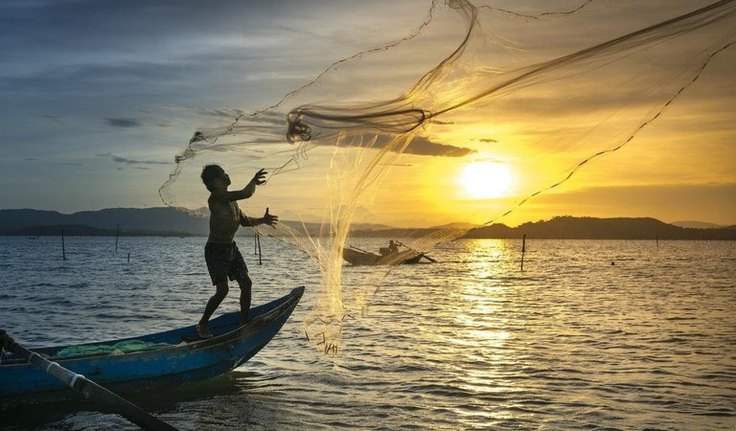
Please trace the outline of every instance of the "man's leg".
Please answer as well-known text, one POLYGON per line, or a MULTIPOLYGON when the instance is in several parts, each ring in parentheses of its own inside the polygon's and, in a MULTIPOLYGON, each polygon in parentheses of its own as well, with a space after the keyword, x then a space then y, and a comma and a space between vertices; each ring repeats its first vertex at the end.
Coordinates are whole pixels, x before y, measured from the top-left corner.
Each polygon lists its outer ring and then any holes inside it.
POLYGON ((248 317, 248 313, 251 303, 251 295, 252 281, 246 272, 245 274, 236 278, 239 285, 241 291, 240 296, 240 305, 241 309, 240 316, 240 323, 241 325, 247 322, 248 317))
POLYGON ((209 319, 227 295, 229 290, 227 279, 224 279, 217 282, 216 287, 216 292, 207 302, 204 313, 198 325, 198 332, 200 332, 200 336, 209 334, 209 330, 207 326, 209 319), (203 331, 199 331, 201 327, 203 331))

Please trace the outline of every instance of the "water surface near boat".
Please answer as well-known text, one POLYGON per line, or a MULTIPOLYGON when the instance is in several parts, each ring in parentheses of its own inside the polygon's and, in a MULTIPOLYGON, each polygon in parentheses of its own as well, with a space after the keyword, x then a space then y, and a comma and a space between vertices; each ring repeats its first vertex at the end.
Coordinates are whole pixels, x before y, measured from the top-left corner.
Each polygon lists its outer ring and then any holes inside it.
MULTIPOLYGON (((736 242, 707 241, 569 241, 527 239, 524 272, 519 271, 521 240, 468 240, 442 245, 430 253, 439 263, 388 267, 346 267, 343 271, 344 295, 373 290, 367 285, 382 281, 364 313, 346 321, 338 356, 325 355, 306 340, 303 323, 319 295, 320 274, 310 257, 275 239, 262 238, 263 266, 252 252, 252 238, 238 240, 254 280, 253 305, 276 299, 298 284, 307 287, 299 306, 274 340, 244 365, 221 378, 131 398, 145 409, 182 430, 426 429, 443 430, 471 429, 484 430, 694 429, 729 430, 736 428, 736 315, 736 242)), ((202 255, 204 238, 120 238, 118 255, 114 254, 114 238, 66 237, 67 261, 61 260, 60 237, 0 237, 0 325, 30 347, 114 339, 195 324, 212 292, 202 255)), ((87 411, 76 404, 15 410, 1 415, 1 430, 48 430, 137 429, 118 416, 87 411)), ((222 311, 237 311, 237 288, 234 283, 222 311)), ((386 243, 387 239, 365 239, 360 243, 372 251, 386 243)))

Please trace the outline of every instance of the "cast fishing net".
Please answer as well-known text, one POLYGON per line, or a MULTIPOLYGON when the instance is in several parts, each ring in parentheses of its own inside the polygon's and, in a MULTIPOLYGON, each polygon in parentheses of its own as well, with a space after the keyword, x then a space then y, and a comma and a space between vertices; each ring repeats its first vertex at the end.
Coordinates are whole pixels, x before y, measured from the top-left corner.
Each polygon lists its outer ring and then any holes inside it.
MULTIPOLYGON (((322 274, 319 296, 305 326, 308 338, 327 352, 336 352, 345 320, 360 315, 380 287, 384 270, 361 286, 342 287, 342 254, 354 222, 399 221, 408 208, 433 215, 433 219, 449 221, 472 218, 481 225, 511 219, 520 212, 526 220, 539 214, 534 198, 575 186, 575 178, 585 176, 584 184, 600 184, 606 170, 626 168, 626 160, 644 157, 636 148, 656 148, 683 143, 677 127, 657 127, 658 120, 683 97, 689 97, 689 106, 698 106, 698 92, 687 91, 698 84, 712 99, 719 86, 734 85, 721 74, 708 75, 709 66, 736 41, 736 1, 555 1, 555 10, 546 2, 435 0, 421 22, 398 40, 383 41, 376 35, 375 47, 337 61, 301 87, 274 96, 274 103, 265 109, 227 111, 227 121, 196 130, 160 193, 165 204, 197 213, 208 197, 198 177, 202 166, 210 161, 222 164, 228 172, 252 172, 264 166, 270 173, 268 189, 258 192, 291 204, 289 208, 271 208, 284 220, 320 221, 319 229, 281 223, 275 232, 266 231, 296 245, 314 259, 322 274), (457 191, 456 179, 466 163, 484 160, 506 166, 515 179, 504 195, 472 200, 457 191), (599 159, 626 146, 629 152, 612 166, 599 159)), ((467 229, 446 227, 406 243, 417 250, 430 250, 434 245, 461 237, 467 229)))

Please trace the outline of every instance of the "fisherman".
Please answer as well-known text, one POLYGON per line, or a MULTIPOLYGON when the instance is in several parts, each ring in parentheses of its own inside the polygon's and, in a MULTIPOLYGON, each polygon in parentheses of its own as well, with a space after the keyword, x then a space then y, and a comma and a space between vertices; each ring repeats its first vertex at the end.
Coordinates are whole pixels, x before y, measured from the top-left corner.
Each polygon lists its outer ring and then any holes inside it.
POLYGON ((212 283, 216 288, 216 293, 208 300, 202 317, 196 327, 199 338, 209 338, 213 336, 208 327, 208 321, 229 291, 228 280, 236 280, 240 288, 240 321, 241 325, 247 321, 251 300, 252 281, 249 276, 246 264, 234 240, 235 234, 240 226, 254 226, 265 224, 274 227, 278 221, 278 217, 269 213, 268 207, 263 218, 249 218, 240 209, 236 201, 251 197, 255 192, 256 186, 264 184, 267 173, 262 168, 242 190, 228 191, 228 187, 231 183, 230 177, 220 165, 210 164, 203 167, 201 179, 209 191, 208 205, 210 213, 208 242, 205 246, 205 259, 212 283))

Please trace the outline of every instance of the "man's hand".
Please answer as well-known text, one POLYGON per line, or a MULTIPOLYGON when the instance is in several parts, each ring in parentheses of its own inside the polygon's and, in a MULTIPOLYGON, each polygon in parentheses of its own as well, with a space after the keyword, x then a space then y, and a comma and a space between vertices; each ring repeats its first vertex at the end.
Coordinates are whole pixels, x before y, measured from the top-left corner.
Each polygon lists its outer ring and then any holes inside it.
POLYGON ((264 170, 266 169, 260 169, 254 176, 251 182, 257 185, 261 185, 265 183, 266 182, 266 178, 265 178, 268 173, 264 170))
POLYGON ((278 216, 270 214, 269 213, 269 208, 267 208, 265 214, 262 219, 263 223, 275 228, 276 223, 277 224, 278 220, 278 216))

